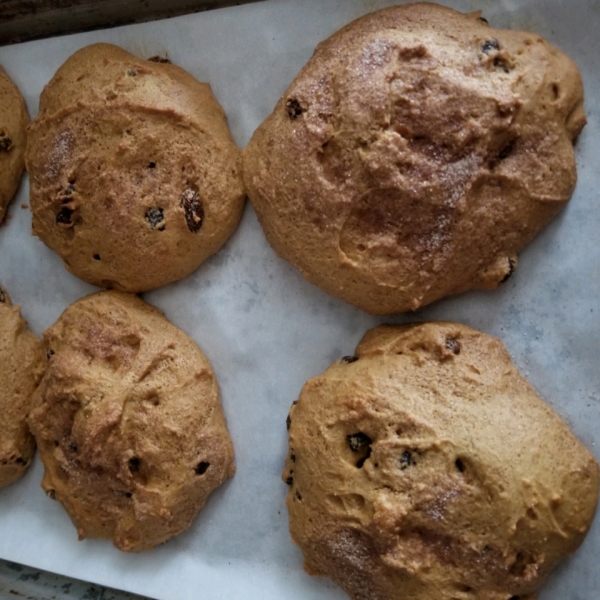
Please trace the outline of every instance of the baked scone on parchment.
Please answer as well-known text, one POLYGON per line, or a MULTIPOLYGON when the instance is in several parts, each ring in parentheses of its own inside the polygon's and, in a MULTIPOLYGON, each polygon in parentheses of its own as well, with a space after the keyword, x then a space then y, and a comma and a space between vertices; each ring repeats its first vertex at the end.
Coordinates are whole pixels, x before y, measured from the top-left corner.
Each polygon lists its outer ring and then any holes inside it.
POLYGON ((30 182, 30 203, 33 215, 33 233, 63 258, 66 268, 83 280, 102 287, 132 292, 146 291, 187 276, 224 244, 236 227, 242 214, 245 196, 241 173, 241 155, 231 136, 223 110, 214 97, 208 84, 199 82, 181 68, 165 62, 138 59, 122 49, 105 43, 85 47, 68 59, 45 88, 40 99, 40 111, 30 127, 26 159, 30 182))
POLYGON ((216 378, 206 357, 186 334, 168 322, 161 312, 135 296, 115 291, 105 291, 85 297, 67 308, 56 323, 43 334, 49 358, 47 371, 35 395, 29 424, 36 439, 45 470, 42 486, 48 495, 62 502, 77 529, 79 538, 109 538, 120 550, 136 552, 149 549, 188 528, 214 489, 235 474, 233 449, 222 410, 216 378))
POLYGON ((381 326, 367 332, 352 357, 345 357, 306 383, 289 416, 289 452, 283 477, 290 487, 287 496, 291 536, 303 552, 307 572, 332 578, 355 600, 427 600, 438 599, 533 600, 541 583, 562 558, 576 550, 588 531, 596 509, 598 494, 598 464, 589 451, 577 440, 566 424, 543 402, 516 369, 499 340, 456 323, 436 322, 404 326, 381 326))
POLYGON ((494 288, 507 279, 517 264, 516 254, 558 213, 571 197, 577 180, 573 142, 585 124, 582 79, 573 61, 534 33, 493 29, 475 13, 466 15, 434 4, 414 4, 383 9, 356 20, 321 43, 263 123, 257 129, 244 152, 244 180, 266 237, 276 252, 296 266, 307 279, 329 293, 371 313, 384 314, 412 310, 446 296, 475 288, 494 288))
POLYGON ((28 428, 26 419, 31 406, 33 394, 43 375, 46 363, 42 342, 31 332, 22 316, 18 306, 13 306, 7 292, 0 286, 0 468, 0 488, 9 485, 22 477, 30 465, 35 451, 35 441, 28 428))
POLYGON ((29 118, 23 97, 15 85, 0 66, 0 224, 4 220, 7 208, 18 188, 25 166, 24 156, 26 147, 27 129, 29 118))

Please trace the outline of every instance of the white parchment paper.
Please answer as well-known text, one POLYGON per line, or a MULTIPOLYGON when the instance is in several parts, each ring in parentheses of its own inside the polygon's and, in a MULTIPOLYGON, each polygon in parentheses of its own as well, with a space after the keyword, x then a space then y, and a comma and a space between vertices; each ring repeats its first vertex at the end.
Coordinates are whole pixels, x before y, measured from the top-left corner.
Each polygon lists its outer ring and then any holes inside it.
MULTIPOLYGON (((600 459, 600 343, 599 165, 600 147, 599 108, 600 2, 596 0, 447 0, 447 4, 464 11, 481 9, 493 26, 535 30, 575 58, 585 78, 588 123, 576 147, 580 182, 570 205, 521 255, 518 270, 502 288, 489 292, 474 292, 436 303, 413 314, 387 319, 375 318, 334 299, 307 283, 296 270, 277 257, 266 242, 249 204, 239 228, 225 248, 187 279, 144 295, 146 300, 163 309, 167 317, 193 337, 210 359, 219 378, 223 402, 235 448, 238 469, 235 478, 217 491, 190 530, 161 547, 140 555, 123 554, 104 541, 79 541, 63 507, 47 498, 39 486, 43 470, 39 460, 22 481, 0 492, 0 557, 44 569, 162 599, 343 599, 346 595, 325 579, 311 578, 301 570, 301 555, 289 538, 284 498, 287 489, 280 479, 286 447, 285 415, 306 379, 324 370, 333 360, 351 353, 364 331, 380 322, 437 319, 457 320, 502 338, 518 367, 600 459)), ((40 91, 56 70, 78 48, 101 41, 117 44, 139 56, 164 55, 210 85, 226 111, 235 139, 242 148, 312 52, 317 43, 357 16, 392 3, 384 0, 273 0, 173 19, 0 48, 0 62, 25 95, 31 116, 36 115, 40 91)), ((58 257, 30 234, 31 216, 21 205, 29 203, 26 178, 5 225, 0 230, 0 279, 37 334, 51 325, 71 302, 95 289, 67 273, 58 257)), ((600 517, 579 552, 556 571, 541 593, 541 600, 591 600, 600 597, 600 517)))

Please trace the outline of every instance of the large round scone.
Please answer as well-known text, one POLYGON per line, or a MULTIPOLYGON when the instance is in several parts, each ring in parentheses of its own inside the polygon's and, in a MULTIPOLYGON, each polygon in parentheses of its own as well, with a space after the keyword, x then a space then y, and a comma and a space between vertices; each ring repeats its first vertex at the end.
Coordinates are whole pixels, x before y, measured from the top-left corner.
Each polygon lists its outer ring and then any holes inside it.
POLYGON ((19 185, 25 164, 24 158, 26 145, 26 132, 29 122, 29 118, 23 98, 19 91, 0 66, 0 224, 4 219, 7 208, 19 185))
POLYGON ((33 394, 42 377, 46 364, 42 343, 29 329, 21 314, 18 306, 13 306, 6 291, 0 287, 0 416, 0 488, 8 485, 21 478, 29 466, 35 450, 35 443, 26 422, 31 405, 33 394))
POLYGON ((245 195, 241 179, 241 157, 227 127, 224 113, 207 84, 198 82, 183 70, 169 63, 142 60, 113 45, 99 44, 84 48, 67 60, 44 90, 40 102, 40 112, 31 125, 26 160, 31 182, 30 202, 33 215, 33 232, 64 259, 67 269, 91 284, 133 292, 145 291, 185 277, 219 249, 232 234, 241 216, 245 195))
POLYGON ((284 478, 290 486, 287 499, 292 537, 304 554, 306 571, 331 577, 355 600, 534 600, 537 588, 559 561, 580 545, 592 521, 598 498, 598 464, 565 424, 540 398, 514 367, 503 345, 496 339, 455 323, 431 323, 412 326, 381 326, 367 333, 357 348, 355 357, 346 357, 306 384, 288 419, 290 448, 284 478))
POLYGON ((574 63, 535 34, 492 29, 475 14, 465 15, 431 3, 390 7, 358 19, 319 45, 315 53, 256 132, 244 153, 244 175, 248 192, 269 242, 280 255, 294 264, 311 281, 329 293, 373 313, 384 314, 415 309, 440 298, 475 288, 493 288, 505 280, 516 266, 516 255, 557 213, 571 197, 577 179, 572 143, 585 123, 582 80, 574 63))
POLYGON ((80 538, 109 538, 122 551, 140 551, 149 549, 188 528, 214 489, 235 473, 234 455, 221 406, 216 378, 207 359, 187 335, 167 321, 161 313, 135 296, 112 291, 91 295, 70 306, 44 336, 50 358, 47 371, 34 397, 34 406, 29 419, 45 469, 42 485, 48 495, 62 502, 76 527, 80 538))

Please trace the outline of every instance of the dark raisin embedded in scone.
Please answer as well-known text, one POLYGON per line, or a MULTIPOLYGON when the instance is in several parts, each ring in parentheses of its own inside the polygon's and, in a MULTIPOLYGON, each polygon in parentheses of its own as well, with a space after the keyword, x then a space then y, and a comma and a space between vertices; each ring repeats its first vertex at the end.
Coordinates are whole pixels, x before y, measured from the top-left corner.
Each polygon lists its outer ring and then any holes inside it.
POLYGON ((204 211, 202 202, 199 195, 198 191, 188 188, 183 193, 181 197, 181 205, 184 210, 185 221, 189 230, 194 233, 200 230, 202 226, 204 217, 204 211))

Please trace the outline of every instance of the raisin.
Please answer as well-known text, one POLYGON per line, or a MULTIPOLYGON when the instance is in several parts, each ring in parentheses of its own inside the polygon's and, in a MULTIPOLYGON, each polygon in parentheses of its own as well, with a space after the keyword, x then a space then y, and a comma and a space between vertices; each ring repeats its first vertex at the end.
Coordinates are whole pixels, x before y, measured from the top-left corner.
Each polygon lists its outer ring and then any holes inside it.
POLYGON ((493 39, 486 40, 482 43, 481 47, 481 51, 484 53, 489 55, 492 50, 498 50, 500 49, 500 45, 497 39, 495 38, 491 38, 493 39))
POLYGON ((302 500, 302 497, 299 491, 296 491, 295 497, 300 501, 302 500))
POLYGON ((456 355, 460 354, 461 350, 461 347, 459 343, 456 339, 452 338, 447 338, 445 342, 445 347, 456 355))
POLYGON ((27 462, 24 458, 20 457, 19 457, 14 461, 19 465, 26 465, 27 463, 27 462))
POLYGON ((358 357, 354 356, 345 356, 339 360, 344 364, 349 364, 357 361, 358 359, 358 357))
POLYGON ((348 435, 347 438, 350 448, 353 452, 357 452, 370 445, 372 441, 367 435, 361 432, 359 432, 354 434, 348 435))
POLYGON ((501 57, 496 57, 493 63, 495 67, 501 67, 504 71, 505 73, 509 73, 511 69, 509 64, 507 60, 501 57))
POLYGON ((202 226, 204 215, 204 210, 198 192, 192 189, 188 188, 182 194, 180 203, 184 211, 185 218, 188 229, 193 233, 197 232, 202 226))
POLYGON ((153 207, 146 210, 145 217, 153 229, 157 229, 162 232, 165 228, 164 217, 164 212, 162 208, 153 207))
POLYGON ((416 464, 413 457, 412 453, 410 451, 406 450, 402 455, 400 458, 400 469, 403 470, 407 468, 416 464))
POLYGON ((48 359, 49 359, 55 354, 53 350, 52 349, 48 349, 46 353, 47 360, 48 359))
POLYGON ((371 446, 372 440, 365 433, 360 432, 346 436, 351 450, 355 453, 359 453, 360 455, 356 463, 356 468, 362 468, 365 461, 371 456, 371 446))
POLYGON ((130 68, 127 73, 129 76, 133 77, 137 76, 138 73, 136 69, 130 68))
POLYGON ((11 149, 12 145, 12 141, 4 132, 0 132, 0 152, 7 152, 11 149))
POLYGON ((502 284, 506 282, 511 276, 514 272, 516 267, 516 262, 513 258, 509 258, 509 269, 507 273, 502 279, 499 283, 502 284))
POLYGON ((300 116, 304 111, 297 99, 288 99, 286 103, 286 108, 289 118, 293 120, 300 116))
POLYGON ((134 473, 139 471, 141 463, 140 459, 137 457, 132 457, 128 462, 128 466, 131 473, 134 473))
POLYGON ((167 64, 171 64, 171 62, 168 58, 159 56, 160 55, 156 55, 146 59, 151 62, 167 64))
POLYGON ((74 211, 64 205, 58 212, 56 217, 56 221, 57 225, 65 226, 65 228, 71 227, 73 226, 72 217, 74 211))
POLYGON ((286 485, 291 486, 293 485, 293 476, 289 475, 291 476, 287 477, 286 482, 285 480, 286 485))
POLYGON ((94 260, 101 260, 101 258, 99 254, 94 254, 93 257, 94 260))
POLYGON ((122 491, 119 493, 122 493, 126 498, 130 498, 132 497, 132 493, 127 491, 122 491))
POLYGON ((290 459, 292 462, 296 462, 296 455, 292 453, 290 456, 290 459))
POLYGON ((50 489, 46 491, 46 495, 50 498, 54 500, 56 499, 56 492, 54 489, 50 489))
POLYGON ((290 430, 291 422, 291 418, 289 414, 288 415, 286 419, 286 426, 288 432, 290 430))
POLYGON ((152 162, 149 162, 148 167, 150 169, 154 169, 156 167, 156 163, 154 161, 150 161, 152 162))
POLYGON ((208 469, 210 467, 210 463, 209 462, 201 461, 195 468, 195 472, 197 475, 201 475, 205 473, 208 469))

